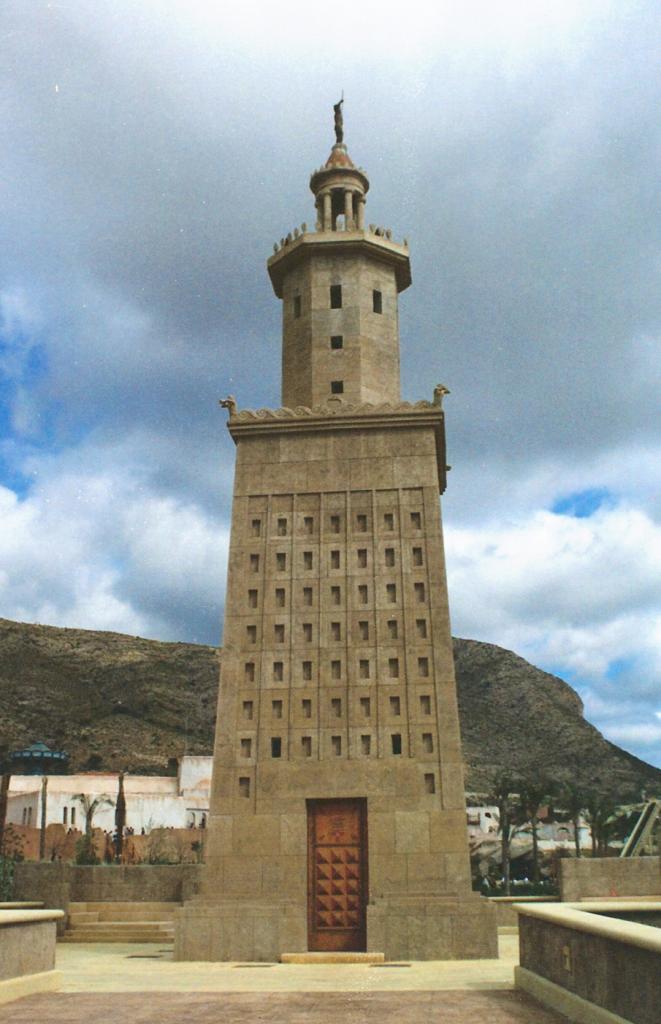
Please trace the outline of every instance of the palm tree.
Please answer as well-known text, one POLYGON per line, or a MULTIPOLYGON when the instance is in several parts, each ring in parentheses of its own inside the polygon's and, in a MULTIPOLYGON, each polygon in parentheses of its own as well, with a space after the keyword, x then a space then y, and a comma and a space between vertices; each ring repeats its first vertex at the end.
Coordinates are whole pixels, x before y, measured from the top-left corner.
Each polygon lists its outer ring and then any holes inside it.
POLYGON ((587 801, 589 797, 583 789, 575 783, 569 782, 564 782, 560 791, 560 800, 562 805, 573 825, 574 833, 575 854, 577 858, 581 857, 580 838, 580 818, 586 806, 587 801))
POLYGON ((93 831, 93 819, 95 814, 101 807, 114 805, 115 801, 105 794, 92 798, 86 794, 81 793, 74 796, 73 799, 80 803, 85 819, 85 836, 90 837, 93 831))
POLYGON ((590 826, 591 831, 592 857, 602 856, 606 854, 609 834, 616 819, 616 805, 610 797, 602 793, 595 791, 588 795, 585 811, 587 820, 590 826))
POLYGON ((515 795, 520 787, 515 778, 505 773, 495 778, 488 799, 497 806, 499 818, 499 830, 501 837, 501 868, 504 885, 505 895, 511 895, 510 864, 510 854, 512 838, 520 823, 520 812, 515 800, 515 795))
POLYGON ((549 804, 553 796, 555 785, 552 781, 543 777, 536 779, 528 779, 523 782, 520 794, 520 802, 522 814, 530 825, 532 844, 533 870, 532 875, 534 883, 539 883, 540 879, 539 848, 538 830, 541 810, 549 804))

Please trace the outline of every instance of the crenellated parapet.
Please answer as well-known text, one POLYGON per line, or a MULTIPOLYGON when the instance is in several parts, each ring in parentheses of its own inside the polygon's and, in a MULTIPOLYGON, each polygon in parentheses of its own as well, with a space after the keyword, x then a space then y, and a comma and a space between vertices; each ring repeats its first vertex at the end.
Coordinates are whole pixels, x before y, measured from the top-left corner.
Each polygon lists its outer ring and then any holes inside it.
POLYGON ((273 255, 267 260, 267 267, 276 297, 283 298, 283 282, 286 275, 301 261, 314 256, 340 254, 348 257, 361 253, 393 268, 398 292, 405 290, 412 283, 408 241, 401 243, 392 240, 391 230, 370 225, 367 230, 343 231, 303 231, 303 224, 300 231, 296 229, 280 241, 280 245, 275 244, 273 255))
MULTIPOLYGON (((277 254, 291 245, 301 237, 309 233, 320 234, 323 232, 318 224, 314 232, 310 232, 305 222, 295 228, 285 236, 273 243, 273 253, 277 254)), ((387 241, 392 241, 392 229, 372 224, 371 223, 362 233, 366 237, 371 235, 387 241)), ((408 239, 404 238, 401 244, 403 248, 408 249, 408 239)), ((349 227, 344 229, 349 232, 349 227)))

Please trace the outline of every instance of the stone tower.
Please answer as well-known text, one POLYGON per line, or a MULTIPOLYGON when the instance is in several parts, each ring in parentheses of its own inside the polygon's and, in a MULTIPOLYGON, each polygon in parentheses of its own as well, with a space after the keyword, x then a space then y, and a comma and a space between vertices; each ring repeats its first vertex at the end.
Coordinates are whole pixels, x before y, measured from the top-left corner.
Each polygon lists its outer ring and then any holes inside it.
POLYGON ((274 290, 283 303, 282 409, 239 412, 233 398, 227 399, 230 432, 237 447, 223 648, 206 865, 201 890, 178 914, 176 958, 203 960, 277 960, 282 953, 333 950, 383 952, 390 960, 496 956, 496 932, 487 901, 471 892, 461 752, 439 503, 446 471, 441 387, 431 401, 401 402, 399 378, 398 294, 411 283, 408 247, 392 241, 390 232, 364 224, 368 176, 349 157, 336 107, 336 140, 327 163, 310 177, 317 211, 316 230, 298 229, 276 246, 267 266, 274 290))

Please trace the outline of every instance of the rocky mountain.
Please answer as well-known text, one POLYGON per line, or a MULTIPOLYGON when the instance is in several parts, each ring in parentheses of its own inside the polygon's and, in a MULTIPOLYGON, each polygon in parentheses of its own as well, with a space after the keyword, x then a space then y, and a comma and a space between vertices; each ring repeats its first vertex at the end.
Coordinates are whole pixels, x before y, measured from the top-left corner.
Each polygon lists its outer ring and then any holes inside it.
MULTIPOLYGON (((173 770, 173 759, 187 753, 204 754, 212 751, 220 652, 216 648, 182 643, 165 643, 121 634, 26 624, 0 619, 0 762, 11 751, 40 739, 71 754, 71 769, 120 769, 149 774, 173 770)), ((496 646, 457 638, 454 642, 461 723, 469 790, 485 791, 495 774, 506 772, 535 776, 541 772, 615 790, 624 798, 644 788, 661 792, 661 772, 613 745, 583 718, 580 698, 564 681, 535 667, 517 655, 496 646)))
POLYGON ((563 781, 574 781, 582 786, 617 793, 623 800, 642 791, 661 793, 661 771, 611 743, 583 717, 583 704, 577 693, 563 680, 536 667, 511 651, 490 644, 464 639, 454 639, 454 651, 464 758, 467 769, 467 788, 488 789, 490 780, 501 773, 512 773, 526 779, 542 774, 563 781))

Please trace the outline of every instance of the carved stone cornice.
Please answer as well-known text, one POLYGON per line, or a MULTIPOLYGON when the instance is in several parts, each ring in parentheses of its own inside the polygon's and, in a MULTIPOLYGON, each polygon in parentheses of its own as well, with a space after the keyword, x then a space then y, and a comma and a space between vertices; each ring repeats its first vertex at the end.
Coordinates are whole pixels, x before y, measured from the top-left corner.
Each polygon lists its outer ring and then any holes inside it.
POLYGON ((445 448, 444 415, 440 402, 420 401, 415 402, 346 404, 341 402, 332 402, 312 408, 302 406, 294 408, 243 410, 231 409, 227 427, 236 444, 240 439, 263 435, 274 436, 293 433, 319 433, 357 430, 398 429, 409 429, 413 427, 431 427, 435 434, 440 493, 445 490, 447 469, 445 448))
POLYGON ((358 403, 351 404, 332 400, 322 405, 313 407, 299 406, 292 408, 283 407, 276 409, 264 408, 256 410, 247 410, 233 411, 230 416, 230 423, 270 420, 282 420, 312 418, 335 419, 348 416, 379 415, 385 413, 397 413, 415 411, 438 411, 441 407, 437 403, 421 400, 413 403, 409 402, 358 403))

